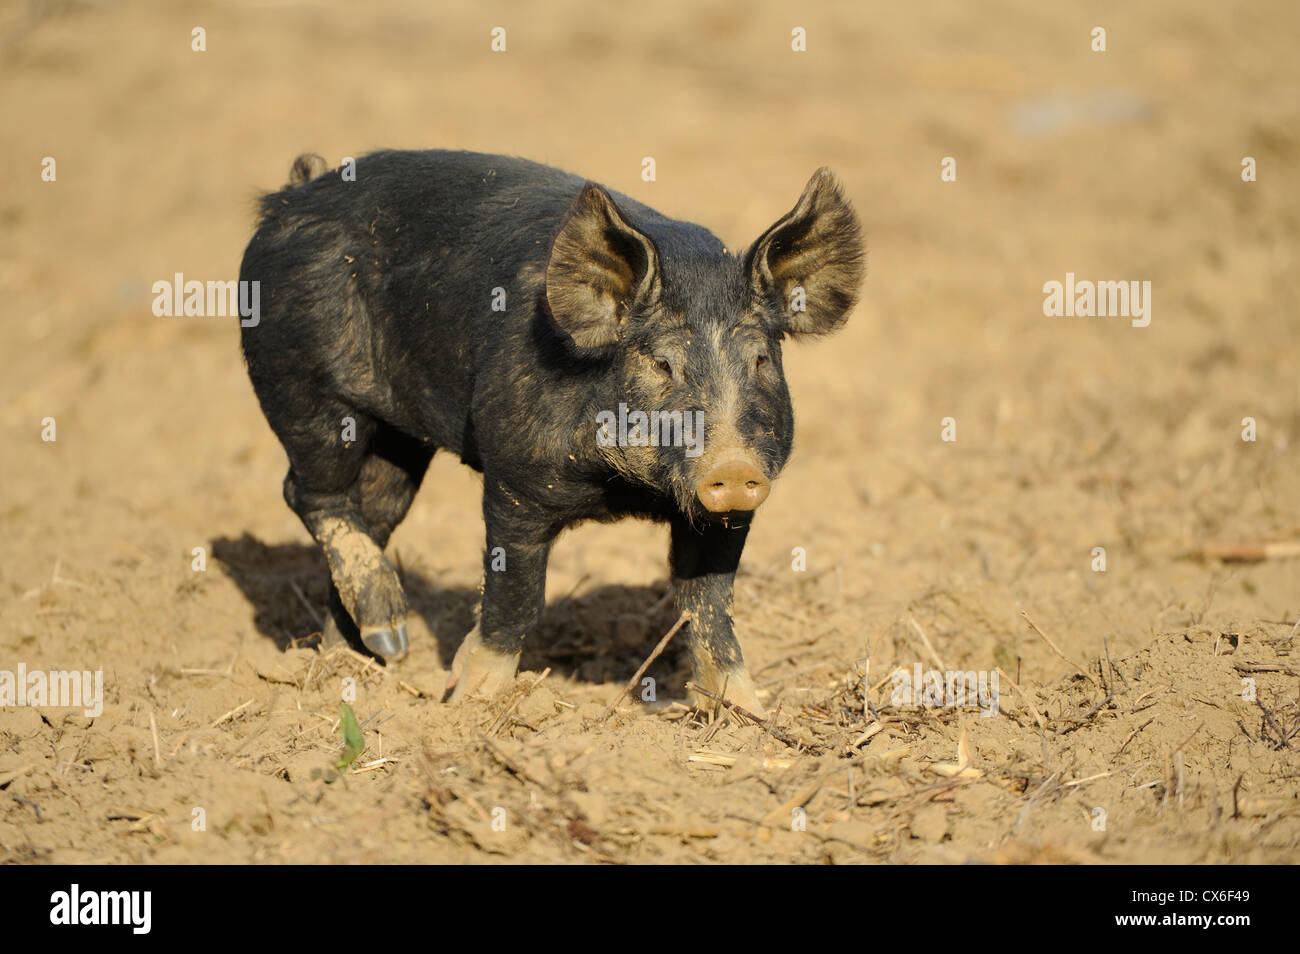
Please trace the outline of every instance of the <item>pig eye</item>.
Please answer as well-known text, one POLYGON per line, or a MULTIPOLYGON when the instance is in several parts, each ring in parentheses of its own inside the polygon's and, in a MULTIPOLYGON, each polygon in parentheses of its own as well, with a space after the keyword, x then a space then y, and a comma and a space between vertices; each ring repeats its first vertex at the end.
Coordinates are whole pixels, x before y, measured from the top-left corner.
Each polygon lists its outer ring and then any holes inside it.
POLYGON ((768 362, 768 357, 765 355, 759 354, 756 359, 755 364, 755 368, 761 367, 768 362))
POLYGON ((661 358, 656 358, 655 361, 656 365, 662 372, 671 377, 672 375, 672 366, 668 360, 661 358))

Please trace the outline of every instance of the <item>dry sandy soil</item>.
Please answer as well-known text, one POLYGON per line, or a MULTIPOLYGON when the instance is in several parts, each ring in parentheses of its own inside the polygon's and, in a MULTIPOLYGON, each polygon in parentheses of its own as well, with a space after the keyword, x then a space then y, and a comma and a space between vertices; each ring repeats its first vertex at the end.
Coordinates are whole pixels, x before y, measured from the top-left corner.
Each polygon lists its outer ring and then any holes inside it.
POLYGON ((1188 557, 1206 541, 1285 544, 1300 535, 1298 107, 1295 4, 1109 3, 744 4, 475 4, 470 11, 384 1, 321 6, 284 3, 9 2, 0 7, 0 332, 0 669, 103 669, 105 710, 0 708, 0 860, 15 862, 1295 862, 1300 856, 1299 562, 1284 555, 1249 564, 1188 557), (439 458, 393 544, 413 601, 414 652, 394 668, 313 648, 326 592, 324 563, 279 494, 286 459, 255 404, 231 319, 154 318, 151 284, 179 272, 202 280, 235 278, 258 192, 281 185, 294 155, 312 149, 331 161, 383 147, 460 147, 524 155, 587 174, 742 246, 790 207, 813 168, 830 164, 858 205, 872 249, 862 304, 840 336, 786 350, 799 427, 796 453, 752 531, 735 603, 739 634, 773 718, 768 726, 684 707, 688 669, 673 647, 653 666, 660 702, 627 701, 605 722, 599 715, 674 620, 664 609, 666 531, 634 522, 573 530, 554 549, 545 618, 509 695, 456 708, 440 703, 448 662, 471 623, 482 542, 478 476, 439 458), (890 672, 942 667, 1002 672, 999 714, 894 704, 890 672), (1079 278, 1152 281, 1152 322, 1043 316, 1043 283, 1079 278), (340 779, 312 777, 340 753, 339 692, 350 675, 367 748, 340 779), (491 27, 507 27, 507 52, 490 51, 491 27), (1108 28, 1106 53, 1089 49, 1095 25, 1108 28), (807 28, 807 53, 791 51, 792 27, 807 28), (1257 159, 1258 182, 1242 182, 1242 157, 1257 159), (657 182, 641 181, 642 157, 657 159, 657 182), (942 157, 956 158, 957 181, 940 181, 942 157), (41 181, 43 156, 56 157, 57 181, 41 181), (207 52, 190 50, 194 26, 206 28, 207 52), (957 441, 940 440, 943 418, 955 418, 957 441))

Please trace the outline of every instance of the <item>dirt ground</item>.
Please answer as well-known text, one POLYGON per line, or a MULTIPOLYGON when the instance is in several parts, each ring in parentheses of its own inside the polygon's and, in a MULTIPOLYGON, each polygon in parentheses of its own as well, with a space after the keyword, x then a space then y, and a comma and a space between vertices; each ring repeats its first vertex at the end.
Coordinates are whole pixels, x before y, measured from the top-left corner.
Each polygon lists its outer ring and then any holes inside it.
POLYGON ((0 355, 0 670, 103 669, 104 710, 0 708, 0 860, 12 862, 1046 862, 1271 863, 1300 861, 1300 561, 1284 553, 1300 534, 1299 123, 1295 4, 1142 3, 723 4, 421 4, 10 2, 0 5, 0 355), (413 654, 392 668, 313 648, 326 596, 325 564, 280 496, 286 458, 255 404, 231 319, 154 317, 151 284, 168 278, 235 279, 258 193, 284 183, 292 157, 312 149, 334 163, 377 147, 460 147, 527 156, 591 176, 743 247, 790 207, 813 169, 831 165, 857 204, 871 250, 862 304, 839 336, 786 348, 798 424, 795 456, 756 521, 736 589, 737 632, 773 717, 767 725, 683 706, 689 672, 674 643, 652 669, 659 701, 627 700, 604 722, 600 715, 668 628, 665 529, 631 522, 571 530, 553 551, 544 621, 509 695, 454 708, 440 703, 449 660, 472 621, 483 537, 477 474, 439 457, 393 543, 412 601, 413 654), (1044 282, 1078 278, 1152 282, 1150 326, 1120 318, 1044 317, 1044 282), (999 712, 896 704, 889 675, 915 667, 1000 672, 999 712), (351 676, 367 749, 336 781, 318 777, 342 749, 338 701, 351 676), (1189 558, 1198 545, 1281 543, 1258 563, 1189 558), (807 29, 807 52, 791 51, 792 28, 807 29), (1092 27, 1107 28, 1107 51, 1092 51, 1092 27), (507 51, 490 50, 494 26, 506 27, 507 51), (41 181, 44 156, 57 159, 57 180, 41 181), (956 159, 956 181, 940 180, 943 157, 956 159), (206 52, 191 50, 192 28, 206 29, 206 52))

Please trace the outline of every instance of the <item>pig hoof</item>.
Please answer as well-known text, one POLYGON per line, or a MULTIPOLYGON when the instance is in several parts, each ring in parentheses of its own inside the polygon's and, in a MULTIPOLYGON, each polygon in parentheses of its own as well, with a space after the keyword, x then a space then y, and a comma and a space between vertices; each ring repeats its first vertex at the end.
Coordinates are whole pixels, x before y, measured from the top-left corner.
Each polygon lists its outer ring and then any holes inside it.
MULTIPOLYGON (((723 695, 725 701, 741 708, 759 718, 766 718, 766 709, 758 698, 756 690, 748 673, 744 671, 728 674, 725 680, 726 689, 723 695)), ((701 695, 699 699, 700 708, 709 709, 717 705, 717 701, 701 695)), ((708 687, 715 692, 723 687, 708 687)))
POLYGON ((400 658, 406 655, 408 648, 407 626, 404 622, 392 627, 366 627, 362 632, 362 643, 369 650, 387 660, 400 658))
POLYGON ((729 689, 725 696, 727 701, 745 710, 760 719, 766 718, 767 713, 765 708, 758 698, 751 684, 746 692, 733 692, 729 689))
POLYGON ((465 638, 452 663, 452 672, 447 687, 450 691, 449 703, 457 703, 472 695, 492 697, 513 681, 517 671, 519 659, 518 655, 504 655, 495 652, 483 644, 477 627, 465 638))

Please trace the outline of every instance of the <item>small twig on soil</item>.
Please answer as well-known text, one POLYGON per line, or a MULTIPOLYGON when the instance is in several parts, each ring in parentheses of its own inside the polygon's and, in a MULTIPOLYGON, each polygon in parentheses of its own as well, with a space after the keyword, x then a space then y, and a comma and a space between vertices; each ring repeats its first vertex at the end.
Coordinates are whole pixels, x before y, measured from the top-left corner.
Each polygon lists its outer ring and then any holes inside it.
POLYGON ((25 798, 16 792, 9 791, 10 796, 20 805, 31 807, 34 811, 38 821, 42 820, 42 815, 39 805, 25 798))
POLYGON ((532 693, 551 672, 551 668, 547 667, 532 684, 516 697, 514 701, 500 714, 486 733, 488 737, 493 736, 504 722, 514 711, 522 701, 532 693))
POLYGON ((614 712, 617 706, 622 700, 638 683, 643 675, 663 651, 671 640, 677 633, 691 618, 690 610, 683 610, 676 622, 662 638, 651 653, 629 681, 612 701, 597 722, 604 722, 614 712))
POLYGON ((1090 723, 1093 718, 1098 712, 1115 698, 1115 694, 1113 693, 1108 695, 1089 709, 1083 716, 1077 719, 1070 725, 1058 730, 1058 734, 1067 734, 1080 728, 1090 723))
POLYGON ((927 637, 924 631, 914 618, 909 616, 908 621, 919 637, 940 671, 946 671, 947 668, 942 661, 940 657, 927 637))
POLYGON ((1040 799, 1049 791, 1049 786, 1055 785, 1057 789, 1063 787, 1056 781, 1060 771, 1052 773, 1028 798, 1024 807, 1018 815, 1017 819, 1010 830, 1011 835, 1018 831, 1040 799))
POLYGON ((209 727, 214 728, 225 722, 244 709, 253 704, 255 699, 250 698, 249 700, 234 709, 231 710, 211 723, 209 727))
POLYGON ((729 685, 730 677, 729 673, 724 679, 720 693, 714 697, 714 705, 710 713, 710 720, 716 722, 721 708, 722 699, 725 699, 726 692, 729 685))
POLYGON ((398 760, 386 757, 366 763, 352 766, 349 774, 355 775, 358 774, 363 774, 367 771, 382 765, 389 764, 396 764, 398 760))
POLYGON ((151 706, 149 712, 150 725, 152 737, 154 762, 156 771, 161 771, 162 766, 158 732, 155 715, 151 706))
POLYGON ((1175 752, 1174 760, 1176 775, 1176 793, 1180 812, 1182 810, 1184 802, 1184 784, 1185 780, 1184 765, 1184 755, 1181 749, 1175 752))
MULTIPOLYGON (((732 767, 740 760, 741 756, 705 751, 700 751, 687 756, 687 761, 727 767, 732 767)), ((788 769, 794 764, 794 760, 778 757, 763 757, 761 764, 764 769, 788 769)))
POLYGON ((1205 723, 1202 721, 1184 741, 1180 745, 1175 748, 1174 752, 1181 752, 1197 733, 1203 728, 1205 723))
POLYGON ((1006 679, 1017 693, 1024 705, 1034 717, 1041 730, 1046 731, 1047 727, 1046 722, 1033 705, 1024 691, 1006 672, 999 668, 997 671, 1000 673, 1002 678, 1006 679))
POLYGON ((16 779, 30 772, 35 768, 37 763, 31 763, 14 770, 0 774, 0 788, 7 786, 16 779))
POLYGON ((821 774, 816 778, 802 787, 790 798, 763 816, 760 824, 767 827, 773 827, 789 822, 793 811, 809 803, 817 794, 828 779, 837 769, 821 774))
POLYGON ((1128 687, 1127 679, 1119 669, 1115 665, 1111 659, 1108 646, 1108 641, 1103 638, 1103 644, 1107 663, 1112 675, 1111 682, 1113 691, 1113 686, 1114 676, 1118 675, 1125 685, 1126 690, 1128 687))
POLYGON ((1300 674, 1294 670, 1281 666, 1273 666, 1236 663, 1233 668, 1238 672, 1243 674, 1280 672, 1286 675, 1296 676, 1300 674))
MULTIPOLYGON (((398 679, 397 682, 398 686, 403 690, 418 698, 425 698, 426 696, 423 691, 402 680, 398 679)), ((548 668, 547 672, 551 671, 548 668)))
POLYGON ((776 709, 768 720, 764 728, 764 735, 757 740, 755 747, 759 747, 766 738, 772 737, 773 728, 780 714, 784 699, 778 702, 776 709))
POLYGON ((1066 788, 1080 785, 1110 776, 1121 770, 1116 769, 1092 775, 1084 778, 1062 783, 1061 787, 1066 788))
POLYGON ((1258 698, 1255 699, 1256 703, 1263 715, 1264 721, 1277 737, 1278 742, 1281 748, 1290 749, 1287 735, 1278 727, 1271 714, 1258 698))
POLYGON ((1185 555, 1190 558, 1200 560, 1217 559, 1223 562, 1259 562, 1265 560, 1300 556, 1300 540, 1279 542, 1220 543, 1204 543, 1185 555))
POLYGON ((1113 762, 1120 756, 1137 734, 1149 725, 1154 721, 1154 716, 1136 728, 1132 730, 1124 742, 1111 760, 1113 762))
POLYGON ((1022 611, 1020 615, 1024 618, 1029 625, 1049 646, 1059 657, 1070 665, 1082 675, 1100 688, 1097 678, 1070 658, 1050 639, 1026 613, 1022 611))
POLYGON ((1134 711, 1141 711, 1136 707, 1140 707, 1143 700, 1159 691, 1170 688, 1169 686, 1161 685, 1141 694, 1134 702, 1134 711))
POLYGON ((848 747, 849 750, 854 750, 867 741, 875 735, 884 730, 885 723, 878 721, 872 724, 855 739, 848 747))
POLYGON ((868 698, 886 684, 893 680, 895 674, 900 671, 904 671, 900 667, 896 667, 887 674, 887 675, 874 685, 868 688, 864 695, 868 698))
POLYGON ((666 825, 654 825, 647 830, 649 834, 654 835, 676 836, 682 838, 706 839, 718 837, 721 833, 721 829, 714 827, 689 827, 666 825))

